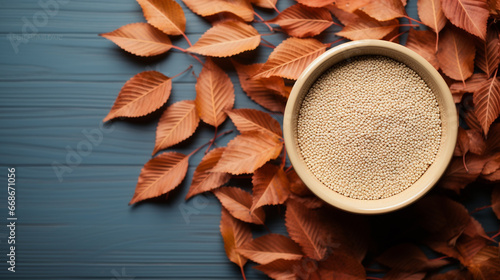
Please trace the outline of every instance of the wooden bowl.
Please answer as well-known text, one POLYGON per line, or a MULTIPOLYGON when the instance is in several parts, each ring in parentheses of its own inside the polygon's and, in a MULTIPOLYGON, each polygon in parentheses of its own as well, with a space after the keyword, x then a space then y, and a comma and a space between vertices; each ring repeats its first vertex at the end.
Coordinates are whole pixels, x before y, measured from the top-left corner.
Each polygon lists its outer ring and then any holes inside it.
POLYGON ((393 211, 408 205, 421 197, 433 187, 445 171, 452 157, 457 138, 458 122, 457 112, 449 88, 441 76, 431 64, 418 54, 401 45, 381 40, 362 40, 347 43, 334 47, 316 59, 309 65, 296 82, 292 90, 285 109, 283 129, 286 148, 291 163, 299 176, 313 193, 326 202, 336 207, 350 212, 368 214, 375 214, 393 211), (326 71, 338 62, 361 55, 376 55, 385 56, 405 64, 419 74, 432 90, 436 96, 441 115, 442 129, 441 142, 435 160, 421 177, 411 186, 400 193, 387 198, 372 200, 364 200, 354 199, 340 194, 327 187, 309 171, 298 147, 297 138, 297 123, 298 113, 304 97, 313 83, 326 71))

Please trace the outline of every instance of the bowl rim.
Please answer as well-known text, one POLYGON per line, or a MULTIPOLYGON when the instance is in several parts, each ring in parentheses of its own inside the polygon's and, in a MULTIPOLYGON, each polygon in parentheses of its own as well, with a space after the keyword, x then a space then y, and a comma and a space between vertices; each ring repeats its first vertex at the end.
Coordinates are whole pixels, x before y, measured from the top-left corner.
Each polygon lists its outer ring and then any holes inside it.
MULTIPOLYGON (((399 44, 380 40, 360 40, 345 43, 332 48, 321 55, 308 65, 294 84, 286 105, 283 122, 283 131, 285 146, 291 163, 297 174, 314 194, 329 204, 346 211, 361 214, 377 214, 391 212, 404 207, 414 202, 427 193, 437 182, 444 173, 451 160, 457 139, 458 127, 458 118, 454 102, 448 86, 437 70, 425 59, 415 52, 399 44), (293 126, 297 106, 297 102, 301 102, 302 92, 307 83, 311 83, 310 79, 316 80, 324 71, 318 74, 318 68, 332 58, 336 58, 347 51, 360 48, 369 49, 377 48, 387 49, 402 56, 424 68, 437 87, 443 106, 448 113, 442 117, 447 123, 446 143, 440 145, 441 161, 434 161, 440 164, 432 164, 424 174, 429 173, 424 183, 418 184, 420 179, 407 189, 400 193, 387 198, 375 200, 362 200, 350 198, 333 191, 320 182, 308 169, 301 157, 300 152, 296 144, 295 134, 293 126)), ((371 54, 361 53, 342 58, 339 61, 352 57, 371 54)), ((387 57, 396 59, 388 55, 387 57)))

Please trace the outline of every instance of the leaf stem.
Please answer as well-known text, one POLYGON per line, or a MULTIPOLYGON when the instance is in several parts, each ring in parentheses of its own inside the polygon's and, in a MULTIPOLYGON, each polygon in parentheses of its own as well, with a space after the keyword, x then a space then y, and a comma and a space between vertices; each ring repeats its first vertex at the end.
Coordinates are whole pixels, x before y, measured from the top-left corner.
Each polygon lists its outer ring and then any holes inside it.
POLYGON ((246 277, 244 271, 243 266, 244 265, 240 266, 240 269, 242 274, 243 280, 246 280, 246 277))
POLYGON ((272 49, 276 48, 274 46, 262 43, 259 44, 262 46, 267 47, 272 49))
POLYGON ((256 17, 260 19, 260 21, 266 25, 270 30, 272 32, 274 31, 272 27, 257 13, 254 11, 253 13, 256 17))
POLYGON ((275 45, 268 41, 263 38, 260 39, 265 42, 267 44, 273 47, 273 48, 277 47, 275 45))
POLYGON ((185 39, 191 48, 192 44, 191 42, 185 33, 183 31, 181 35, 185 38, 185 39))
POLYGON ((466 153, 464 153, 462 157, 463 164, 465 169, 468 174, 469 172, 469 170, 466 164, 466 160, 465 159, 466 153))
POLYGON ((217 137, 217 134, 218 126, 215 126, 214 137, 210 142, 210 143, 205 152, 205 154, 207 154, 214 143, 217 137))
POLYGON ((192 66, 194 65, 189 65, 189 67, 183 71, 179 73, 172 77, 170 78, 172 79, 176 78, 181 75, 185 73, 194 67, 192 66))
POLYGON ((479 207, 470 212, 470 214, 472 214, 478 212, 482 210, 487 209, 492 207, 492 205, 485 205, 487 206, 479 207))
POLYGON ((422 25, 426 25, 424 23, 418 20, 412 18, 407 15, 403 16, 403 17, 409 20, 409 21, 411 25, 412 21, 414 21, 422 25))
POLYGON ((394 40, 407 32, 409 31, 404 31, 396 35, 389 40, 390 42, 394 42, 392 41, 394 40))
POLYGON ((187 51, 187 50, 174 45, 170 46, 174 49, 176 49, 185 53, 186 53, 194 58, 202 65, 204 64, 202 60, 201 62, 201 59, 195 55, 187 51))
POLYGON ((335 44, 343 40, 345 40, 345 38, 341 37, 343 38, 340 38, 333 42, 329 43, 327 43, 328 47, 330 47, 335 44))
POLYGON ((419 25, 417 24, 399 24, 400 27, 419 27, 419 25))
POLYGON ((214 142, 217 138, 221 137, 227 134, 229 134, 233 132, 233 130, 230 130, 223 132, 218 135, 215 136, 214 139, 212 139, 206 143, 197 148, 188 155, 188 157, 190 157, 194 154, 201 150, 204 147, 209 144, 214 142))
POLYGON ((500 231, 498 232, 494 235, 491 237, 493 239, 499 236, 500 236, 500 231))

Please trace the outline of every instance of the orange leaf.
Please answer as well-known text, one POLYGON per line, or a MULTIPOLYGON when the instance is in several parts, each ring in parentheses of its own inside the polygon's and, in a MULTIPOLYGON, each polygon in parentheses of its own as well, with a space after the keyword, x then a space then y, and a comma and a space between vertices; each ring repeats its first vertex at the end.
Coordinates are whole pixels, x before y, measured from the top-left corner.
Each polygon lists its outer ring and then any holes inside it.
POLYGON ((461 156, 465 155, 469 151, 474 154, 479 155, 483 155, 486 150, 486 143, 484 140, 481 132, 473 129, 466 130, 461 127, 459 127, 458 133, 457 144, 455 148, 454 156, 461 156))
POLYGON ((253 10, 248 0, 182 0, 186 5, 190 9, 195 13, 199 15, 204 17, 226 12, 231 13, 239 17, 248 23, 254 19, 253 10))
POLYGON ((288 38, 276 47, 270 55, 267 61, 253 78, 261 78, 265 77, 278 76, 290 79, 297 79, 305 68, 316 58, 320 55, 325 52, 327 46, 315 39, 310 39, 288 38))
POLYGON ((171 35, 180 35, 184 33, 186 24, 186 19, 183 12, 182 8, 178 3, 173 0, 137 0, 143 10, 144 16, 150 24, 157 28, 161 30, 165 33, 171 35))
POLYGON ((442 35, 439 39, 439 46, 437 56, 440 67, 445 74, 452 79, 464 81, 472 75, 474 68, 475 47, 473 42, 468 35, 455 28, 450 26, 443 30, 442 35))
POLYGON ((477 73, 475 74, 474 74, 469 78, 465 81, 465 86, 463 82, 457 82, 450 85, 450 90, 453 96, 455 103, 457 103, 461 102, 464 93, 472 93, 476 91, 484 84, 485 84, 488 78, 485 74, 481 73, 477 73))
POLYGON ((475 114, 480 122, 483 130, 486 136, 488 135, 489 127, 493 122, 500 114, 500 80, 496 77, 492 77, 484 84, 477 90, 473 94, 474 107, 475 114))
POLYGON ((295 4, 286 9, 276 17, 268 22, 270 23, 277 24, 289 35, 295 37, 311 37, 319 34, 329 27, 333 24, 333 20, 329 11, 324 8, 312 8, 299 4, 295 4))
POLYGON ((193 175, 192 179, 191 186, 185 199, 188 199, 195 195, 218 188, 226 183, 230 180, 231 175, 226 173, 215 172, 211 172, 214 166, 217 164, 226 148, 224 147, 220 147, 212 150, 203 157, 201 161, 196 168, 193 175))
POLYGON ((468 32, 479 37, 484 40, 486 37, 486 31, 487 21, 489 14, 487 2, 483 0, 441 0, 441 4, 443 12, 450 22, 468 32))
POLYGON ((488 157, 473 155, 475 154, 470 154, 465 157, 465 165, 467 166, 467 170, 465 169, 464 164, 462 157, 454 157, 451 162, 446 171, 441 181, 440 185, 447 189, 453 190, 458 193, 469 184, 475 181, 479 176, 484 166, 489 159, 488 157))
POLYGON ((277 0, 250 0, 250 2, 257 6, 262 8, 273 9, 276 7, 277 0))
POLYGON ((238 249, 243 245, 252 240, 252 236, 251 231, 249 225, 234 218, 223 207, 221 214, 220 230, 223 238, 225 251, 230 261, 238 265, 243 272, 243 267, 247 261, 245 257, 237 253, 237 248, 238 249))
POLYGON ((267 113, 258 110, 252 109, 232 109, 234 110, 227 111, 227 113, 231 119, 238 130, 242 133, 255 131, 259 131, 265 133, 281 138, 282 136, 282 132, 281 127, 278 121, 273 118, 267 113))
POLYGON ((476 60, 475 61, 477 66, 486 73, 489 78, 497 70, 500 60, 500 52, 499 35, 497 30, 494 26, 488 29, 487 36, 485 41, 477 41, 476 39, 477 44, 476 48, 477 48, 476 60))
POLYGON ((200 117, 206 123, 216 127, 223 123, 227 116, 224 111, 233 108, 235 98, 233 85, 228 75, 214 63, 211 59, 207 59, 199 76, 196 85, 196 97, 195 101, 197 110, 200 117))
POLYGON ((265 205, 272 205, 283 204, 290 194, 289 189, 289 183, 283 168, 277 166, 269 163, 256 170, 252 178, 253 188, 253 202, 251 210, 254 211, 265 205))
POLYGON ((473 276, 474 279, 488 280, 491 279, 497 279, 500 274, 500 260, 498 246, 486 246, 479 251, 473 258, 471 263, 467 267, 473 276))
POLYGON ((413 273, 423 271, 431 270, 439 268, 450 263, 446 260, 429 260, 423 251, 417 246, 413 244, 406 243, 395 246, 385 251, 382 255, 377 258, 377 261, 383 265, 397 270, 413 273))
POLYGON ((268 136, 270 135, 257 132, 253 132, 249 133, 245 133, 237 136, 228 143, 227 147, 219 161, 212 171, 215 172, 225 172, 237 175, 245 173, 252 173, 270 160, 278 157, 283 147, 283 143, 276 137, 268 136))
POLYGON ((134 204, 145 199, 156 197, 169 192, 179 185, 183 180, 186 174, 188 167, 188 161, 189 157, 177 152, 167 152, 169 153, 164 153, 148 161, 144 166, 139 177, 134 196, 133 197, 129 204, 134 204))
POLYGON ((224 207, 226 209, 230 212, 232 216, 240 220, 245 222, 263 225, 265 218, 265 213, 262 208, 252 212, 251 213, 250 208, 252 205, 252 195, 249 193, 239 188, 235 187, 222 187, 213 191, 216 196, 224 207))
MULTIPOLYGON (((336 33, 337 37, 338 36, 344 37, 350 40, 375 39, 381 39, 391 32, 395 29, 399 28, 399 24, 398 20, 391 20, 382 22, 378 21, 359 11, 356 11, 351 18, 346 17, 344 16, 342 20, 347 21, 346 25, 341 31, 336 33)), ((339 12, 334 15, 340 14, 342 12, 339 12)))
MULTIPOLYGON (((335 6, 340 9, 347 12, 351 13, 360 8, 368 4, 371 0, 336 0, 335 2, 335 6)), ((308 0, 303 0, 306 1, 308 0)))
POLYGON ((233 61, 233 63, 237 71, 240 83, 243 90, 252 100, 268 110, 278 112, 284 112, 287 99, 282 96, 273 90, 268 88, 267 84, 271 83, 281 88, 286 88, 282 77, 261 78, 255 79, 251 78, 262 66, 264 64, 258 64, 244 65, 233 61))
POLYGON ((172 85, 171 79, 157 71, 145 71, 136 75, 126 82, 122 88, 113 106, 108 114, 104 119, 103 122, 119 117, 141 117, 153 112, 163 106, 170 96, 172 85))
POLYGON ((267 264, 279 259, 288 260, 300 260, 303 256, 300 247, 294 241, 287 237, 279 234, 275 234, 271 233, 255 239, 243 245, 238 251, 239 253, 257 263, 262 264, 267 264))
POLYGON ((198 126, 200 120, 197 113, 194 101, 190 100, 183 100, 185 101, 180 101, 169 106, 162 115, 158 123, 156 134, 156 141, 153 153, 153 155, 160 151, 178 143, 190 137, 195 131, 198 126))
POLYGON ((491 197, 492 209, 499 220, 500 220, 500 186, 497 186, 493 188, 493 189, 491 197))
POLYGON ((338 1, 332 0, 297 0, 298 3, 311 7, 316 7, 316 8, 320 7, 324 7, 332 4, 338 1))
POLYGON ((226 21, 216 25, 205 32, 197 42, 191 47, 187 49, 188 51, 208 56, 219 57, 227 57, 257 48, 260 43, 260 34, 250 25, 241 22, 233 21, 226 21))
POLYGON ((445 25, 447 21, 446 17, 445 17, 441 7, 441 0, 421 0, 417 2, 418 14, 421 21, 426 25, 432 29, 435 33, 439 33, 445 25))
POLYGON ((289 188, 292 193, 297 195, 300 196, 307 196, 312 195, 312 193, 305 184, 300 178, 294 169, 292 169, 286 173, 290 186, 289 188))
POLYGON ((379 21, 386 21, 405 16, 405 9, 401 0, 370 0, 363 6, 360 9, 371 17, 379 21))
POLYGON ((172 44, 168 36, 154 27, 147 23, 133 23, 121 27, 109 33, 100 34, 99 35, 112 41, 125 51, 140 56, 152 56, 164 53, 171 49, 172 44))
POLYGON ((325 237, 323 230, 324 228, 322 224, 318 222, 317 216, 312 210, 306 209, 296 202, 292 201, 287 201, 287 208, 285 218, 285 224, 288 232, 291 238, 300 245, 305 254, 315 260, 321 260, 326 256, 327 249, 324 245, 325 237))
POLYGON ((307 277, 303 277, 299 278, 296 275, 296 271, 302 271, 304 262, 299 260, 287 260, 279 259, 269 263, 256 266, 254 268, 263 272, 267 275, 272 279, 287 280, 308 279, 307 277))
POLYGON ((408 48, 416 52, 427 60, 434 68, 439 69, 439 64, 436 56, 436 52, 433 45, 436 40, 436 35, 434 32, 427 30, 418 31, 414 29, 410 29, 406 45, 408 48))

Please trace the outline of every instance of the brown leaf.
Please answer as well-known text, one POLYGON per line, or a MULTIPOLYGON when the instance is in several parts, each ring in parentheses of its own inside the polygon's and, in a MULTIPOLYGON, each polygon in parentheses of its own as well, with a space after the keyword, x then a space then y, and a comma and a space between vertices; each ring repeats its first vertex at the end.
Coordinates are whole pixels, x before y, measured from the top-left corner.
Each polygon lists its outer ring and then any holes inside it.
POLYGON ((491 181, 500 181, 500 153, 499 153, 495 155, 485 164, 481 173, 481 177, 491 181))
POLYGON ((437 57, 440 67, 445 74, 452 79, 464 81, 472 75, 474 68, 475 47, 473 42, 468 35, 457 29, 449 26, 443 30, 442 35, 439 39, 439 46, 437 54, 437 57))
POLYGON ((316 8, 320 7, 324 7, 332 4, 338 1, 334 0, 297 0, 298 3, 311 7, 315 7, 316 8))
POLYGON ((178 3, 173 0, 137 0, 143 10, 144 16, 151 25, 161 30, 165 33, 171 35, 180 35, 184 33, 186 24, 186 19, 182 7, 178 3))
POLYGON ((386 280, 420 280, 424 279, 425 275, 426 274, 421 272, 415 273, 403 272, 396 270, 391 270, 381 279, 386 280))
POLYGON ((311 37, 320 34, 334 23, 330 12, 325 8, 314 8, 302 5, 303 4, 295 4, 282 11, 279 15, 268 22, 269 23, 278 24, 285 32, 291 36, 300 38, 307 37, 311 37))
POLYGON ((252 21, 254 17, 252 8, 248 0, 182 0, 186 5, 190 9, 195 13, 199 15, 204 17, 226 12, 231 13, 239 17, 245 21, 248 22, 252 21))
POLYGON ((222 187, 213 191, 216 196, 219 200, 225 209, 229 211, 233 217, 245 222, 263 225, 265 220, 265 213, 263 209, 258 209, 254 211, 250 211, 250 207, 252 206, 252 195, 249 193, 239 188, 235 187, 222 187))
POLYGON ((483 84, 485 84, 488 78, 485 74, 481 73, 478 73, 474 74, 469 78, 465 81, 465 86, 463 82, 456 82, 452 84, 451 83, 450 90, 453 96, 455 103, 460 103, 464 94, 467 93, 472 93, 479 89, 483 84))
POLYGON ((457 138, 457 142, 455 147, 454 156, 464 156, 469 150, 469 138, 467 133, 466 130, 461 127, 458 128, 457 138))
POLYGON ((228 115, 224 111, 233 108, 235 98, 233 85, 228 75, 214 63, 211 59, 207 58, 202 70, 197 80, 196 87, 196 97, 195 101, 197 110, 200 117, 204 122, 213 126, 217 127, 224 122, 228 115))
POLYGON ((307 196, 312 195, 312 193, 302 180, 300 178, 294 169, 291 169, 291 170, 287 172, 287 177, 290 184, 290 191, 295 194, 299 196, 307 196))
POLYGON ((418 31, 414 29, 410 29, 407 41, 405 46, 414 51, 426 59, 435 69, 439 69, 439 65, 436 54, 436 51, 433 45, 436 40, 436 35, 433 31, 425 30, 418 31))
POLYGON ((289 183, 283 168, 277 166, 269 163, 256 170, 252 178, 253 188, 253 202, 251 210, 254 211, 265 205, 271 205, 284 204, 290 193, 288 187, 289 183))
POLYGON ((479 280, 483 280, 496 279, 500 274, 500 259, 497 246, 489 246, 485 247, 475 255, 471 262, 467 267, 473 276, 473 278, 479 280))
POLYGON ((194 101, 190 100, 183 100, 175 103, 168 107, 162 115, 158 123, 156 134, 156 141, 153 153, 153 155, 160 151, 178 143, 190 137, 195 131, 198 126, 200 120, 196 111, 196 107, 194 101))
POLYGON ((491 16, 498 19, 500 16, 500 2, 497 0, 487 0, 487 1, 489 8, 490 16, 491 16))
MULTIPOLYGON (((295 271, 302 269, 303 261, 297 260, 287 260, 279 259, 269 263, 256 266, 254 268, 263 272, 268 276, 273 279, 282 280, 298 280, 295 271)), ((308 279, 306 278, 298 278, 301 279, 308 279)))
POLYGON ((205 32, 197 42, 191 47, 186 50, 206 56, 221 57, 227 57, 257 48, 260 43, 260 34, 250 25, 241 22, 233 21, 226 21, 216 25, 205 32))
POLYGON ((343 20, 349 22, 344 24, 346 25, 341 31, 336 33, 337 37, 338 36, 344 37, 350 40, 377 39, 381 39, 390 33, 395 29, 399 28, 399 20, 392 20, 380 22, 372 18, 360 11, 356 11, 353 18, 348 18, 344 17, 343 20))
POLYGON ((475 113, 481 125, 486 137, 488 135, 489 127, 493 122, 500 114, 500 80, 496 77, 492 77, 484 84, 477 90, 473 93, 474 109, 475 113))
POLYGON ((422 22, 433 30, 437 34, 442 30, 445 25, 447 21, 446 17, 445 17, 441 7, 441 0, 421 0, 417 2, 418 14, 419 17, 422 22))
POLYGON ((327 259, 319 263, 319 269, 320 279, 350 280, 362 280, 366 279, 366 272, 362 264, 357 260, 353 257, 347 254, 340 252, 334 251, 327 259))
POLYGON ((325 206, 325 202, 317 197, 318 196, 307 196, 303 197, 296 195, 292 193, 289 198, 289 200, 293 200, 299 203, 305 207, 309 209, 317 209, 322 207, 325 206))
POLYGON ((377 260, 381 264, 396 270, 412 273, 431 270, 439 268, 450 263, 448 262, 450 261, 437 259, 438 260, 429 260, 423 251, 417 246, 413 244, 406 243, 395 246, 385 251, 377 260))
POLYGON ((360 6, 360 10, 367 14, 371 17, 379 21, 386 21, 391 20, 397 18, 404 17, 406 13, 403 4, 400 0, 371 0, 361 7, 360 6))
POLYGON ((226 148, 224 147, 220 147, 212 150, 203 157, 201 161, 196 168, 193 175, 192 179, 191 186, 185 199, 188 199, 195 195, 218 188, 226 183, 231 179, 231 175, 227 173, 217 172, 212 172, 212 170, 216 164, 217 164, 226 148))
POLYGON ((277 0, 250 0, 251 3, 257 6, 262 8, 273 9, 276 7, 277 0))
POLYGON ((479 156, 472 154, 468 154, 465 158, 465 166, 467 166, 467 169, 465 169, 463 159, 462 157, 454 157, 446 170, 444 175, 439 184, 444 188, 452 190, 458 193, 469 184, 475 181, 479 176, 484 166, 489 159, 489 157, 479 156))
POLYGON ((282 149, 283 144, 277 137, 273 137, 259 132, 252 132, 239 135, 229 142, 226 149, 223 154, 222 157, 212 171, 219 172, 225 172, 237 175, 247 173, 252 173, 270 160, 278 157, 282 149))
POLYGON ((472 153, 477 155, 481 155, 485 154, 487 146, 481 132, 477 130, 471 129, 467 130, 466 131, 470 144, 469 151, 472 153))
POLYGON ((243 245, 237 252, 257 263, 262 264, 267 264, 279 259, 288 260, 300 260, 303 256, 302 252, 298 244, 286 236, 270 233, 255 239, 243 245))
POLYGON ((122 88, 113 106, 108 114, 104 119, 103 122, 119 117, 141 117, 151 113, 163 106, 170 96, 172 85, 171 79, 157 71, 145 71, 136 75, 126 82, 122 88))
POLYGON ((485 152, 488 154, 492 155, 496 153, 500 152, 500 123, 493 123, 490 128, 489 135, 486 141, 486 145, 487 147, 485 152))
POLYGON ((233 63, 237 71, 240 83, 243 90, 252 100, 268 110, 278 112, 284 112, 287 99, 275 91, 275 90, 268 87, 269 83, 284 89, 285 85, 282 77, 259 78, 255 79, 251 77, 261 68, 263 64, 258 64, 244 65, 233 61, 233 63))
POLYGON ((492 209, 498 219, 500 220, 500 186, 497 186, 493 188, 491 198, 492 209))
POLYGON ((465 110, 465 112, 463 115, 464 120, 469 128, 472 129, 479 131, 482 131, 481 125, 480 125, 479 121, 476 116, 474 110, 465 110))
POLYGON ((452 270, 445 272, 447 273, 435 274, 425 279, 427 280, 472 280, 472 276, 470 274, 467 270, 463 270, 455 269, 457 270, 452 270))
POLYGON ((229 116, 238 130, 242 133, 256 131, 258 131, 272 135, 281 139, 282 135, 281 127, 278 121, 273 118, 267 113, 258 110, 252 109, 235 109, 228 111, 226 111, 229 116))
POLYGON ((145 57, 158 55, 166 52, 171 49, 172 45, 168 36, 159 30, 147 23, 132 23, 121 27, 111 32, 100 34, 100 36, 110 40, 119 46, 119 47, 128 52, 136 55, 145 57))
POLYGON ((340 9, 345 11, 351 13, 360 8, 368 4, 371 0, 336 0, 335 2, 335 6, 340 9))
POLYGON ((318 220, 313 210, 306 209, 296 202, 292 201, 287 201, 287 208, 285 218, 285 224, 288 232, 291 238, 300 245, 304 253, 311 258, 315 260, 321 260, 325 257, 327 250, 324 243, 325 239, 324 227, 318 220))
POLYGON ((186 175, 188 167, 188 161, 189 157, 177 152, 167 152, 169 153, 164 153, 148 161, 144 166, 139 177, 134 195, 129 204, 134 204, 145 199, 156 197, 169 192, 179 185, 183 180, 186 175))
POLYGON ((485 41, 480 41, 476 40, 477 46, 476 61, 475 59, 476 64, 481 70, 485 72, 489 78, 497 69, 500 61, 500 54, 499 35, 497 30, 494 26, 490 26, 492 27, 488 28, 486 39, 485 41))
POLYGON ((442 8, 444 14, 454 25, 484 40, 486 37, 486 30, 487 20, 489 15, 488 8, 486 1, 482 0, 441 0, 442 8))
POLYGON ((229 214, 227 210, 223 208, 221 214, 220 230, 223 238, 225 251, 230 261, 238 265, 243 272, 243 266, 246 264, 247 260, 244 256, 240 255, 237 251, 241 246, 252 240, 252 236, 251 231, 249 225, 234 218, 229 214))
POLYGON ((259 78, 275 76, 296 80, 309 64, 320 55, 325 52, 327 46, 315 39, 310 39, 288 38, 276 47, 270 55, 267 61, 253 78, 259 78))

